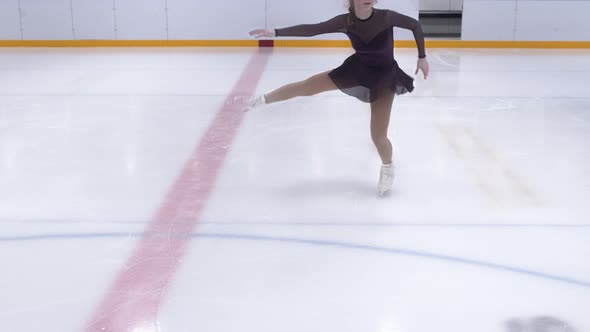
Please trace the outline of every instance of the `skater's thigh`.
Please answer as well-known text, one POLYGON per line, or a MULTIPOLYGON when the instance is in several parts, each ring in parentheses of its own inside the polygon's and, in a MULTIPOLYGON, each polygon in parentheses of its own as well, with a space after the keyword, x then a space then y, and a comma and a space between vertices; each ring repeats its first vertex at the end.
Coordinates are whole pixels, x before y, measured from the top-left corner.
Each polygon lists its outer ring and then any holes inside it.
POLYGON ((371 133, 374 140, 384 139, 387 135, 390 119, 393 101, 395 96, 392 91, 384 91, 379 98, 375 101, 371 103, 371 133))
POLYGON ((330 77, 329 74, 330 71, 326 71, 312 76, 303 81, 302 81, 309 95, 313 95, 324 92, 336 90, 338 89, 330 77))

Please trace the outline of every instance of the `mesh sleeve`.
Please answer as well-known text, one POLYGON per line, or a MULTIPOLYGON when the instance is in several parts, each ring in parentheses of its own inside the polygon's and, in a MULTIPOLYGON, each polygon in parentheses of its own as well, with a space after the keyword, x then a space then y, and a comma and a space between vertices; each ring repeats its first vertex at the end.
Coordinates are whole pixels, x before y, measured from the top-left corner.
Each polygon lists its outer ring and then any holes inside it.
POLYGON ((399 13, 394 11, 389 11, 389 22, 393 27, 398 27, 412 31, 418 48, 419 58, 426 58, 425 49, 425 44, 424 37, 421 25, 417 20, 413 18, 399 13))
POLYGON ((344 32, 346 25, 346 19, 347 15, 340 15, 328 20, 320 23, 314 24, 306 24, 277 29, 275 29, 277 37, 283 36, 290 37, 309 37, 329 33, 344 32))

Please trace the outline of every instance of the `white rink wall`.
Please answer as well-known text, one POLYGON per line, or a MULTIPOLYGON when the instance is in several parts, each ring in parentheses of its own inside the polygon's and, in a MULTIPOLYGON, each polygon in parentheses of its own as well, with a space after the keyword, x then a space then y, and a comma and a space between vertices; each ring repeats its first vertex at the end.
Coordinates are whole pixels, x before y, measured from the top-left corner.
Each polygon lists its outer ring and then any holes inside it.
POLYGON ((520 40, 543 41, 590 41, 590 21, 587 17, 590 13, 590 0, 464 0, 462 39, 467 40, 520 40))
MULTIPOLYGON (((214 1, 192 0, 1 0, 0 5, 0 40, 117 40, 248 39, 247 31, 256 27, 279 27, 302 23, 316 23, 346 11, 346 0, 234 0, 214 1)), ((418 10, 459 10, 463 6, 463 40, 590 40, 590 21, 585 17, 590 11, 590 0, 565 0, 559 1, 539 0, 380 0, 378 7, 391 9, 418 18, 418 10)), ((396 39, 413 40, 410 32, 396 29, 396 39)), ((325 39, 344 39, 343 35, 334 34, 319 37, 325 39)))
POLYGON ((448 11, 462 11, 463 1, 465 0, 419 0, 419 7, 421 11, 430 11, 432 12, 439 11, 443 12, 448 11))

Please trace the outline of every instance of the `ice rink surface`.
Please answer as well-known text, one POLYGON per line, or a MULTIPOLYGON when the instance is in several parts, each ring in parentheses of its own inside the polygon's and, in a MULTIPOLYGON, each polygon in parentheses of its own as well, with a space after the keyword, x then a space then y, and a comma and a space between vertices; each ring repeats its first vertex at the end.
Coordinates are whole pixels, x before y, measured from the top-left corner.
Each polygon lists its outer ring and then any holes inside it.
MULTIPOLYGON (((0 49, 0 326, 10 332, 53 331, 354 332, 590 332, 590 50, 428 49, 431 74, 427 81, 417 77, 415 92, 395 98, 390 130, 398 172, 392 195, 381 199, 375 192, 381 163, 369 137, 369 106, 336 91, 265 106, 248 113, 241 112, 239 100, 336 67, 351 53, 345 49, 276 49, 272 51, 243 48, 0 49)), ((396 60, 407 73, 415 74, 416 49, 397 49, 396 60)))

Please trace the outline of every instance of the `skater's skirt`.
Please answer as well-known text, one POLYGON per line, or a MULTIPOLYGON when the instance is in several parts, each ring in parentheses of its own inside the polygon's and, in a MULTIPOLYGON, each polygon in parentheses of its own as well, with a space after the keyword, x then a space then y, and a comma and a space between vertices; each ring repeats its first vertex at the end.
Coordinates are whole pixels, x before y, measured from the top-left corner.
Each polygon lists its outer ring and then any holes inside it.
POLYGON ((339 90, 364 102, 370 103, 378 99, 380 95, 392 93, 399 95, 414 91, 413 78, 400 69, 395 60, 379 65, 370 65, 362 61, 359 55, 355 54, 345 60, 342 65, 336 68, 328 74, 339 90))

